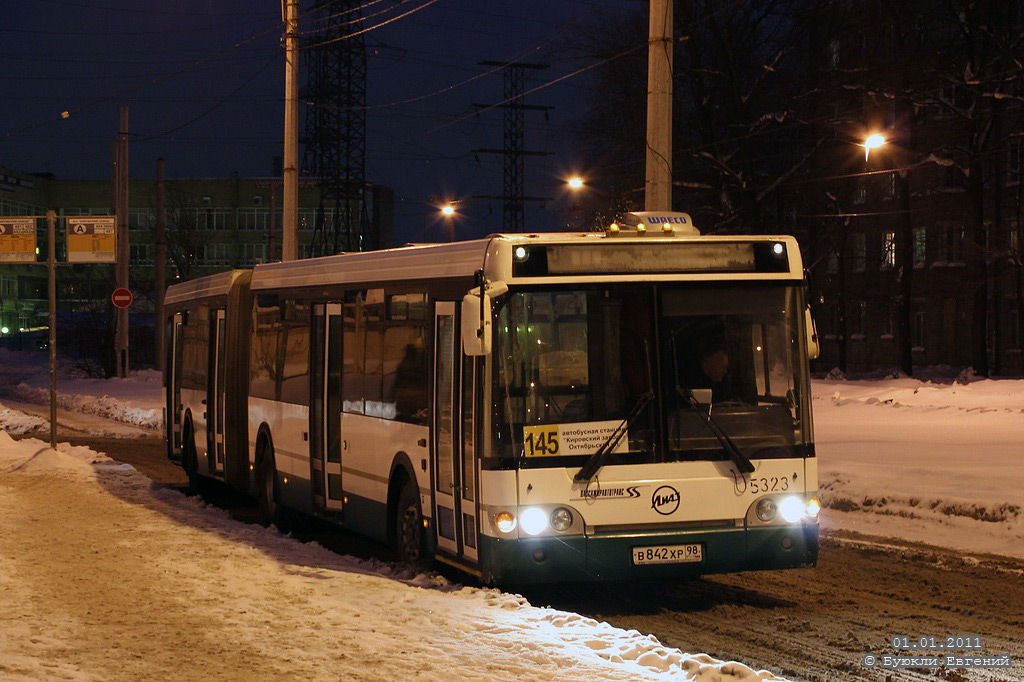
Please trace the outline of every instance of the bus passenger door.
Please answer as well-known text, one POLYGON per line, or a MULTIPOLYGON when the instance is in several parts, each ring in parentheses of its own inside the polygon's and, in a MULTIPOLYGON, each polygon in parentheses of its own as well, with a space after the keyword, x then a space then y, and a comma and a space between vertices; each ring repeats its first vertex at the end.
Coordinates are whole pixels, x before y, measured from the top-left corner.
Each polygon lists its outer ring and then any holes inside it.
POLYGON ((314 508, 331 511, 340 511, 343 505, 340 438, 342 349, 342 311, 340 303, 313 304, 311 351, 310 452, 311 476, 314 508))
POLYGON ((170 426, 169 430, 169 450, 168 455, 174 460, 179 461, 181 456, 182 432, 181 373, 181 366, 183 317, 183 313, 175 313, 168 323, 167 334, 165 338, 165 354, 164 367, 166 392, 166 414, 165 418, 170 426))
POLYGON ((209 394, 207 398, 209 451, 212 456, 208 458, 210 473, 223 474, 225 447, 224 441, 225 383, 225 309, 216 309, 212 320, 213 332, 209 348, 211 355, 209 394))
POLYGON ((475 430, 473 423, 475 360, 471 358, 464 365, 455 302, 438 301, 435 310, 435 346, 433 450, 435 521, 438 548, 470 562, 476 562, 475 473, 473 442, 475 430))

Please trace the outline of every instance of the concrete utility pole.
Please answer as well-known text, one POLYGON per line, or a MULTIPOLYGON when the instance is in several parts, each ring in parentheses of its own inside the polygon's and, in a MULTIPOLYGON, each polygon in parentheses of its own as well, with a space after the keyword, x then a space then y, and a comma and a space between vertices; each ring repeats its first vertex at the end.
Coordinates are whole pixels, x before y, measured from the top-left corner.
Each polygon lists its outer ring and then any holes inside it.
POLYGON ((645 200, 645 211, 672 211, 672 83, 673 61, 673 0, 650 0, 648 89, 645 200))
POLYGON ((165 190, 165 164, 163 158, 158 158, 157 163, 157 192, 156 215, 156 248, 154 268, 154 286, 156 298, 156 317, 154 325, 154 334, 156 342, 156 366, 162 372, 164 368, 165 333, 164 324, 164 303, 166 284, 165 266, 166 256, 166 213, 165 190))
MULTIPOLYGON (((116 173, 117 201, 115 208, 116 218, 116 262, 115 269, 116 287, 121 288, 129 288, 129 185, 128 162, 128 107, 123 105, 120 108, 120 119, 116 173)), ((129 309, 125 307, 116 309, 115 347, 116 351, 116 372, 118 377, 123 378, 127 377, 129 364, 128 358, 129 342, 129 309)))
POLYGON ((298 205, 298 0, 282 0, 286 61, 285 90, 283 177, 283 213, 282 262, 298 259, 298 240, 297 236, 298 205))

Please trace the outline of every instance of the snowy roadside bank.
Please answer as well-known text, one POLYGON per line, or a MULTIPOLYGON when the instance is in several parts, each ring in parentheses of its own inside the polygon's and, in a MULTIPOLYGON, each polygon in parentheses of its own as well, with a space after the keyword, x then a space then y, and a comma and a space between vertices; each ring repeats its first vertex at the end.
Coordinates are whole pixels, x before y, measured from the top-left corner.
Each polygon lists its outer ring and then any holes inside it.
POLYGON ((695 680, 699 682, 778 680, 772 673, 667 647, 654 638, 567 612, 532 606, 522 597, 490 589, 464 588, 424 575, 405 575, 392 565, 337 555, 314 544, 304 544, 271 530, 234 521, 225 512, 153 483, 136 471, 79 446, 32 457, 45 444, 31 439, 16 441, 0 431, 0 515, 20 520, 0 532, 0 589, 5 597, 5 615, 0 618, 0 669, 8 680, 121 680, 165 677, 171 669, 179 679, 261 679, 448 680, 455 669, 466 680, 695 680))
POLYGON ((878 381, 815 381, 813 407, 821 493, 825 507, 821 517, 824 528, 837 528, 984 553, 1024 557, 1024 452, 1019 445, 1024 429, 1024 380, 985 380, 962 384, 939 384, 909 379, 878 381))

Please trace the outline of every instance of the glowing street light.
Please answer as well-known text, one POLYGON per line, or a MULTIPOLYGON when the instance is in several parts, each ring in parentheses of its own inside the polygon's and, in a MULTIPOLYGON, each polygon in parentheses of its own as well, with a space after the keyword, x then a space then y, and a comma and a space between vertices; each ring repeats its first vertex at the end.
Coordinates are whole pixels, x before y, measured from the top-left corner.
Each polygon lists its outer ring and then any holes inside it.
POLYGON ((584 180, 578 176, 570 178, 567 182, 568 186, 572 189, 576 190, 582 188, 584 184, 584 180))
POLYGON ((876 133, 866 138, 864 143, 865 153, 865 160, 868 161, 870 150, 882 146, 886 144, 886 139, 882 134, 876 133))
POLYGON ((444 216, 449 217, 453 216, 455 212, 454 207, 450 204, 446 204, 441 208, 441 212, 444 216))

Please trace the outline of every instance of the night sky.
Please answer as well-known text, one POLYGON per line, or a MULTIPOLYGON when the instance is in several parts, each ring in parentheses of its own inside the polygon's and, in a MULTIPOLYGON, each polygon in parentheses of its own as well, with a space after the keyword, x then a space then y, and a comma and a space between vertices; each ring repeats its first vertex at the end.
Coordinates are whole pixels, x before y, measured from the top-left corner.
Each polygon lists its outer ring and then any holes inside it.
MULTIPOLYGON (((284 64, 279 0, 6 0, 0 52, 3 105, 0 109, 0 167, 26 172, 47 172, 63 179, 109 178, 112 139, 117 135, 119 104, 130 108, 132 178, 154 178, 156 158, 165 158, 168 177, 269 176, 282 150, 284 64)), ((502 156, 472 153, 475 148, 502 148, 503 110, 495 109, 476 115, 473 105, 495 103, 504 97, 501 71, 452 87, 491 69, 477 62, 513 60, 551 64, 547 70, 526 73, 528 90, 589 65, 566 48, 567 41, 596 10, 619 11, 638 8, 631 0, 404 0, 366 0, 366 27, 423 8, 365 34, 368 52, 367 105, 367 181, 395 188, 397 235, 400 240, 425 241, 443 239, 443 229, 428 198, 450 196, 461 201, 456 229, 460 240, 501 230, 502 202, 471 199, 473 195, 502 195, 502 156)), ((555 230, 568 203, 562 183, 565 176, 576 170, 573 131, 592 92, 587 74, 566 79, 529 97, 526 103, 553 106, 552 112, 526 112, 526 149, 553 152, 552 156, 526 159, 526 195, 556 197, 543 208, 527 202, 527 231, 555 230)))

